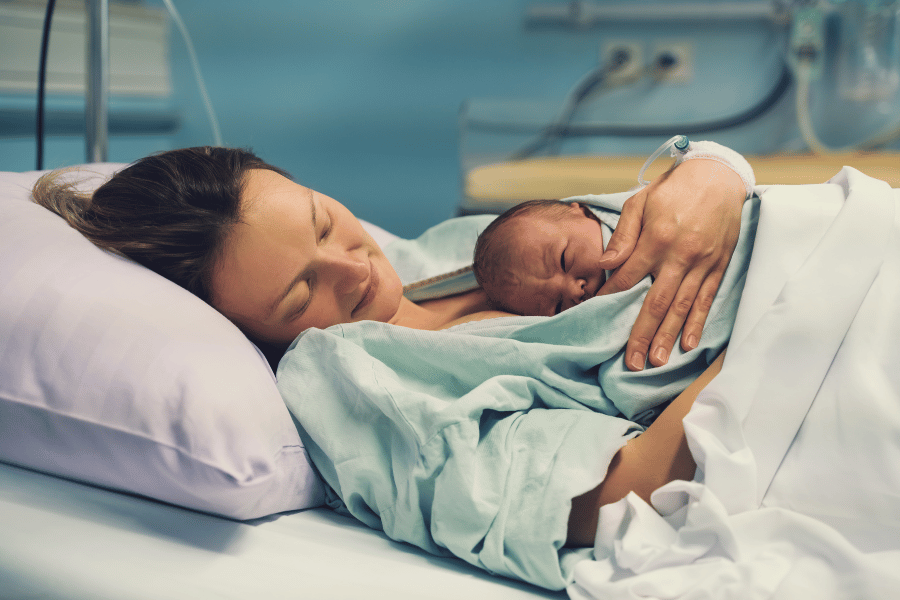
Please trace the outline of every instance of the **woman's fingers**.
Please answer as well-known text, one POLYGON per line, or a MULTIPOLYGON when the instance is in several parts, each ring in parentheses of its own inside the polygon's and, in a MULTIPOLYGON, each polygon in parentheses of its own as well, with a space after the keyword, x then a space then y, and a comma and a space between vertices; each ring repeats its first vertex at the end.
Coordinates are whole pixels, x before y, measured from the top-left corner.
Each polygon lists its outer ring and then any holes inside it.
MULTIPOLYGON (((644 368, 651 347, 670 308, 683 280, 684 274, 670 269, 663 272, 652 284, 642 305, 626 346, 625 361, 628 368, 633 371, 638 371, 644 368)), ((677 335, 671 337, 671 331, 666 330, 652 348, 656 351, 665 350, 665 357, 661 364, 665 364, 677 335)), ((655 358, 650 363, 659 366, 655 358)))
MULTIPOLYGON (((677 292, 653 338, 649 354, 649 360, 652 366, 661 366, 667 363, 672 350, 679 335, 682 334, 682 330, 697 300, 699 292, 706 276, 702 269, 693 269, 683 280, 678 288, 677 292)), ((702 321, 699 329, 702 334, 702 321)), ((699 342, 699 335, 695 338, 699 342)), ((686 343, 682 341, 682 348, 686 343)))
POLYGON ((602 295, 615 293, 630 289, 654 270, 655 264, 648 261, 654 258, 649 254, 641 252, 632 254, 624 264, 614 271, 603 285, 598 291, 596 295, 602 295))
POLYGON ((724 275, 724 269, 711 272, 703 282, 697 294, 685 323, 682 335, 681 347, 686 352, 698 347, 706 321, 710 312, 714 298, 724 275))
POLYGON ((670 270, 658 278, 651 287, 631 334, 626 350, 626 364, 630 370, 642 370, 647 360, 653 366, 666 365, 680 333, 682 350, 689 351, 698 346, 714 298, 723 276, 723 270, 721 266, 708 273, 702 266, 693 269, 685 276, 678 269, 670 270), (678 290, 673 294, 672 289, 678 290))
MULTIPOLYGON (((632 254, 635 248, 641 232, 646 194, 645 190, 641 190, 625 202, 617 225, 599 262, 599 266, 605 270, 613 270, 622 265, 632 254)), ((599 294, 613 293, 629 288, 612 286, 603 285, 599 294)))

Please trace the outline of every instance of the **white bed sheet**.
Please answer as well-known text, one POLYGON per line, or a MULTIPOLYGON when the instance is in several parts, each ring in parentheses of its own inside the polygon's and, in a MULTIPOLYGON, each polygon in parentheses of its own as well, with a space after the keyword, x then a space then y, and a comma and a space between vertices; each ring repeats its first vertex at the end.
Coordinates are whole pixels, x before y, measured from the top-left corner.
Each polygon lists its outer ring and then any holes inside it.
POLYGON ((233 521, 71 481, 0 463, 0 599, 85 600, 250 599, 464 599, 529 600, 564 597, 529 585, 492 576, 461 561, 434 557, 407 545, 397 543, 351 519, 322 508, 289 513, 249 522, 233 521))
POLYGON ((593 559, 578 563, 569 593, 573 600, 660 598, 691 600, 700 598, 890 600, 900 597, 900 354, 897 349, 900 322, 900 191, 846 167, 830 184, 818 186, 774 186, 763 194, 754 252, 735 327, 722 371, 701 393, 684 422, 690 448, 699 466, 695 482, 674 481, 655 492, 651 499, 659 514, 635 495, 603 508, 593 559))

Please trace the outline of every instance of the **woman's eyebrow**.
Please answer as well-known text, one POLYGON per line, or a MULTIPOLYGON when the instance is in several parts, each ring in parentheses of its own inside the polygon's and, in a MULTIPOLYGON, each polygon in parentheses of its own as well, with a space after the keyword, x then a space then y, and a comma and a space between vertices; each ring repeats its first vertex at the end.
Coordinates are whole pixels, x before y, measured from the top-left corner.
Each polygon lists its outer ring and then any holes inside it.
POLYGON ((308 198, 310 206, 311 216, 311 221, 313 226, 314 232, 317 228, 317 213, 314 198, 314 194, 311 188, 306 188, 308 193, 308 198))
MULTIPOLYGON (((267 319, 271 316, 299 282, 303 280, 306 275, 307 268, 305 266, 293 279, 285 289, 274 301, 269 307, 267 319)), ((312 223, 314 235, 317 230, 317 213, 314 199, 314 195, 311 189, 307 188, 312 223)))

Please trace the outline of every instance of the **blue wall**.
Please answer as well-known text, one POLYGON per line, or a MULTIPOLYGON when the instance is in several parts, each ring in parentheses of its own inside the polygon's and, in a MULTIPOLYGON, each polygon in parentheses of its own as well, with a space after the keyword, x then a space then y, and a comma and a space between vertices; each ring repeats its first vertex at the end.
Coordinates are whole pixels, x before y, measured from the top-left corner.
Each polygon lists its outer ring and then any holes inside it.
MULTIPOLYGON (((343 202, 358 215, 402 235, 415 235, 427 226, 454 215, 460 194, 458 118, 461 104, 471 98, 544 99, 549 106, 559 105, 572 85, 597 64, 604 39, 625 38, 640 41, 649 50, 657 40, 692 40, 695 46, 694 78, 689 85, 654 84, 649 80, 598 97, 581 116, 598 121, 641 124, 688 123, 736 114, 758 102, 773 86, 782 68, 784 35, 767 24, 629 24, 582 30, 524 27, 524 15, 531 0, 263 0, 259 2, 175 0, 192 35, 226 145, 250 147, 267 160, 292 172, 297 180, 343 202)), ((176 94, 170 103, 182 122, 178 132, 112 139, 110 160, 129 161, 156 150, 212 143, 212 136, 182 42, 172 27, 172 55, 176 94)), ((792 91, 767 116, 743 128, 698 137, 717 140, 747 154, 801 149, 805 146, 797 129, 792 91)), ((827 142, 852 141, 854 119, 862 123, 867 119, 820 103, 813 108, 827 142)), ((571 149, 607 153, 648 154, 662 141, 656 138, 607 138, 571 149)), ((33 162, 33 142, 25 138, 0 139, 0 170, 27 170, 33 162)), ((83 162, 83 142, 73 137, 50 139, 47 165, 83 162)))

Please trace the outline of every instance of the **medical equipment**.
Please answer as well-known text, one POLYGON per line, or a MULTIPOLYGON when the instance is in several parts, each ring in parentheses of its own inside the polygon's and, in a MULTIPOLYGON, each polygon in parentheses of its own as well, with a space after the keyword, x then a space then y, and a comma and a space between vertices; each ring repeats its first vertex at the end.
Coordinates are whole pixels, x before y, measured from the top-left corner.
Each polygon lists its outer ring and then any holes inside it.
POLYGON ((109 72, 109 0, 89 0, 87 4, 88 8, 88 59, 86 98, 86 130, 85 137, 87 162, 106 162, 108 154, 109 72))
POLYGON ((46 9, 42 33, 41 48, 38 75, 38 87, 36 117, 36 169, 41 170, 43 165, 45 98, 46 71, 50 32, 54 8, 55 4, 55 0, 49 0, 46 9))
POLYGON ((548 3, 542 2, 532 4, 526 10, 526 24, 535 27, 558 26, 579 29, 583 29, 604 24, 640 21, 645 22, 695 22, 699 20, 707 22, 750 21, 760 20, 769 21, 784 17, 784 3, 767 1, 718 2, 618 3, 601 2, 589 0, 576 0, 571 2, 548 3))
POLYGON ((214 145, 221 146, 223 142, 218 119, 207 91, 205 83, 200 67, 199 60, 196 54, 190 34, 172 0, 164 0, 164 3, 172 19, 178 28, 187 49, 191 65, 212 131, 214 145))
POLYGON ((639 78, 643 75, 643 69, 636 72, 630 77, 619 78, 613 85, 609 83, 610 77, 618 71, 629 61, 630 57, 625 54, 625 50, 621 49, 610 57, 609 61, 600 65, 597 69, 592 70, 576 83, 567 95, 564 105, 556 122, 545 128, 535 140, 513 154, 512 158, 516 160, 529 157, 545 149, 552 155, 558 154, 560 145, 570 129, 576 112, 582 104, 595 93, 624 85, 633 80, 639 78))
MULTIPOLYGON (((900 115, 897 98, 900 80, 900 3, 896 0, 796 0, 752 2, 675 3, 648 5, 641 3, 611 3, 580 0, 572 3, 534 3, 526 9, 526 23, 533 27, 557 27, 577 30, 629 23, 750 23, 761 22, 786 33, 785 61, 788 66, 782 76, 794 80, 796 88, 795 104, 797 123, 804 141, 811 150, 820 154, 869 149, 886 144, 900 137, 900 115), (849 100, 845 110, 862 123, 854 129, 872 129, 880 121, 878 131, 837 148, 822 141, 816 130, 811 106, 814 87, 821 106, 830 107, 849 100)), ((687 133, 708 132, 733 127, 735 123, 711 123, 697 132, 688 123, 657 129, 652 134, 637 128, 600 127, 588 123, 556 132, 558 137, 613 135, 664 135, 679 131, 687 133)), ((737 123, 742 125, 761 115, 760 111, 737 123)))
POLYGON ((897 111, 896 97, 900 83, 900 4, 895 0, 868 0, 864 2, 854 2, 850 0, 835 0, 830 3, 813 3, 799 6, 793 15, 788 58, 796 79, 796 108, 798 125, 808 146, 818 154, 841 153, 869 149, 892 141, 900 135, 900 115, 897 111), (878 132, 840 147, 830 145, 822 141, 816 130, 811 110, 813 85, 823 77, 827 56, 826 50, 829 43, 827 21, 830 16, 839 19, 844 38, 835 61, 839 67, 832 70, 840 73, 837 81, 832 83, 842 97, 851 101, 858 112, 867 110, 881 115, 881 120, 890 119, 878 132))
MULTIPOLYGON (((105 162, 108 154, 109 116, 109 0, 88 0, 87 5, 87 55, 85 99, 85 144, 87 161, 105 162)), ((223 142, 217 117, 208 94, 190 34, 172 0, 163 0, 170 17, 177 27, 185 44, 192 69, 212 131, 213 143, 220 147, 223 142)), ((49 0, 45 12, 41 45, 40 66, 38 70, 38 90, 36 112, 36 169, 40 171, 43 167, 45 95, 47 50, 55 4, 55 0, 49 0)))
POLYGON ((643 177, 645 172, 652 163, 667 150, 671 149, 671 156, 675 157, 679 155, 684 155, 690 148, 690 142, 687 136, 683 135, 676 135, 665 142, 647 159, 641 168, 637 177, 638 183, 642 186, 649 185, 650 181, 645 181, 643 177))
MULTIPOLYGON (((520 135, 537 133, 537 139, 511 154, 507 158, 517 160, 538 156, 549 148, 548 154, 559 154, 559 141, 563 139, 586 139, 606 136, 635 138, 644 137, 657 137, 680 132, 687 134, 709 134, 734 128, 751 123, 774 108, 790 89, 792 80, 791 71, 785 64, 776 82, 768 93, 758 102, 735 114, 710 120, 662 125, 625 125, 617 123, 571 123, 571 117, 575 110, 567 107, 580 105, 585 97, 578 93, 581 86, 577 84, 567 96, 565 103, 566 107, 562 112, 564 116, 549 126, 506 122, 481 118, 475 102, 464 103, 460 115, 461 151, 465 152, 466 143, 477 135, 520 135), (547 144, 550 140, 557 141, 555 145, 547 144), (574 103, 573 98, 583 98, 574 103)), ((590 74, 583 79, 590 79, 590 74)))

